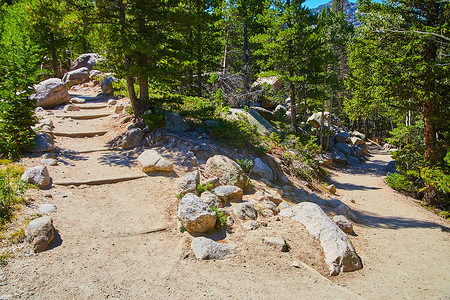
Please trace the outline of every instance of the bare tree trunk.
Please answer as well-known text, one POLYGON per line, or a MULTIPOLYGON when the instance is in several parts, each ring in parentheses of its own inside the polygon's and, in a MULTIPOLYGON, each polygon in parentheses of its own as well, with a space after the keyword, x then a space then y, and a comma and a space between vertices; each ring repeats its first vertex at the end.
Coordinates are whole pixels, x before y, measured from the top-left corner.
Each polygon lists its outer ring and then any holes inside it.
POLYGON ((224 52, 223 67, 223 75, 225 75, 226 74, 227 64, 228 49, 229 45, 229 41, 230 25, 228 25, 227 28, 226 35, 226 39, 224 52))
POLYGON ((60 78, 60 74, 59 69, 57 55, 56 49, 52 49, 51 51, 52 59, 52 65, 54 72, 55 79, 56 78, 60 78))
POLYGON ((243 61, 244 67, 243 71, 244 75, 244 88, 245 92, 244 101, 244 106, 249 104, 249 93, 250 89, 249 84, 250 79, 249 78, 249 54, 248 33, 248 29, 247 10, 247 6, 246 1, 244 1, 243 6, 243 17, 244 21, 243 36, 243 61))

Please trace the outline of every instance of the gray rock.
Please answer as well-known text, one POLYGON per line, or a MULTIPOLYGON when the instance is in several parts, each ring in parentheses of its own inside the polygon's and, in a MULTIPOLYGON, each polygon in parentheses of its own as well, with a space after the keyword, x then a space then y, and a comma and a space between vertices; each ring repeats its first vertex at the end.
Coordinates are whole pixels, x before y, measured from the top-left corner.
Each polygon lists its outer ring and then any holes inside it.
POLYGON ((57 207, 53 204, 41 204, 39 207, 39 211, 42 213, 47 214, 52 213, 56 213, 57 211, 57 207))
POLYGON ((78 57, 72 62, 70 70, 74 70, 85 67, 89 69, 90 70, 92 70, 95 65, 102 59, 100 55, 96 53, 84 53, 86 54, 82 54, 78 57))
POLYGON ((113 83, 118 81, 118 79, 113 76, 108 76, 102 81, 101 85, 102 93, 105 95, 112 95, 114 94, 113 83))
POLYGON ((349 222, 345 216, 341 215, 335 215, 333 218, 333 222, 344 232, 349 234, 353 233, 353 227, 352 223, 349 222))
POLYGON ((217 208, 222 208, 223 206, 223 202, 214 194, 208 191, 206 191, 202 193, 200 197, 205 204, 209 207, 213 206, 217 208))
POLYGON ((188 232, 193 233, 200 233, 205 232, 211 230, 215 227, 216 219, 216 213, 214 212, 197 196, 195 194, 189 193, 184 196, 180 201, 178 205, 178 209, 177 213, 179 218, 181 222, 188 232))
POLYGON ((256 219, 257 215, 256 209, 254 208, 254 204, 249 202, 243 202, 245 203, 240 203, 235 206, 234 208, 234 212, 237 218, 244 220, 255 219, 256 219))
POLYGON ((87 67, 83 67, 66 73, 64 76, 62 80, 68 87, 71 87, 75 85, 81 84, 89 80, 89 70, 87 67))
POLYGON ((359 138, 364 141, 366 138, 366 136, 362 133, 355 130, 351 133, 351 135, 359 138))
POLYGON ((360 161, 357 157, 350 155, 348 155, 347 160, 348 163, 353 166, 360 163, 360 161))
POLYGON ((345 234, 337 226, 323 211, 317 204, 307 202, 303 202, 281 212, 280 215, 284 217, 289 217, 303 224, 310 233, 315 237, 319 239, 325 255, 325 261, 328 265, 330 269, 330 275, 334 276, 339 274, 341 270, 345 272, 354 271, 362 268, 361 260, 357 254, 351 242, 345 234))
MULTIPOLYGON (((342 122, 340 119, 333 115, 328 112, 324 112, 323 114, 324 118, 324 125, 328 127, 329 121, 331 122, 332 126, 340 127, 342 126, 342 122)), ((322 112, 317 112, 310 116, 307 121, 310 124, 315 128, 319 128, 321 126, 322 118, 322 112)))
POLYGON ((335 149, 342 153, 346 156, 348 156, 350 153, 350 147, 345 143, 344 143, 339 142, 335 144, 335 149))
POLYGON ((236 162, 229 158, 225 156, 221 155, 215 155, 207 160, 206 165, 206 171, 213 176, 219 177, 220 181, 228 185, 234 185, 240 187, 241 189, 245 189, 247 182, 247 177, 242 169, 236 162))
POLYGON ((265 237, 264 239, 263 237, 263 242, 268 245, 275 249, 275 250, 283 252, 287 252, 288 250, 288 248, 286 242, 283 238, 277 237, 265 237))
POLYGON ((52 158, 47 158, 49 159, 42 159, 41 162, 42 165, 52 166, 56 166, 58 165, 58 161, 56 159, 52 158))
POLYGON ((229 111, 228 117, 232 119, 241 119, 242 115, 246 117, 246 121, 248 121, 251 125, 255 125, 256 127, 257 132, 262 135, 268 135, 271 133, 276 131, 271 124, 260 115, 253 109, 249 109, 248 112, 245 112, 244 109, 232 108, 229 111))
POLYGON ((52 138, 49 133, 41 132, 34 137, 34 141, 35 145, 31 150, 31 152, 38 153, 52 151, 54 150, 54 143, 52 138))
POLYGON ((251 230, 255 230, 259 228, 260 226, 260 225, 257 221, 253 220, 250 220, 242 224, 242 226, 244 229, 251 230))
POLYGON ((122 140, 122 148, 127 149, 133 148, 138 146, 140 145, 144 135, 142 129, 138 128, 134 128, 132 129, 127 131, 124 136, 122 140))
POLYGON ((125 108, 125 104, 121 103, 117 103, 114 109, 114 112, 117 113, 118 113, 124 110, 125 108))
POLYGON ((320 154, 316 156, 317 160, 319 161, 320 165, 325 167, 329 167, 333 161, 333 158, 332 160, 331 155, 325 154, 320 154))
POLYGON ((34 252, 38 253, 43 251, 47 249, 50 244, 53 240, 54 236, 54 229, 51 217, 46 217, 41 217, 33 220, 29 223, 25 231, 25 240, 32 245, 34 252))
POLYGON ((33 99, 37 101, 36 106, 46 108, 44 109, 50 108, 67 103, 70 99, 66 85, 58 78, 52 78, 45 80, 34 86, 36 93, 30 96, 30 99, 33 99))
POLYGON ((236 186, 232 185, 227 185, 223 186, 220 186, 212 190, 212 194, 213 193, 219 197, 223 202, 237 202, 242 201, 243 195, 243 190, 240 188, 236 186))
POLYGON ((237 254, 237 250, 235 247, 225 244, 216 242, 210 239, 203 237, 195 237, 191 244, 191 248, 193 252, 197 259, 203 260, 212 259, 225 259, 233 257, 237 254))
POLYGON ((167 131, 172 132, 183 132, 187 131, 191 128, 190 127, 187 121, 182 117, 178 114, 173 112, 167 111, 165 114, 165 124, 164 126, 167 131))
POLYGON ((21 180, 25 182, 38 185, 40 188, 44 188, 48 187, 51 183, 51 178, 49 174, 48 170, 46 166, 35 166, 37 167, 32 167, 27 169, 21 177, 21 180))
POLYGON ((345 154, 342 153, 335 149, 334 150, 331 154, 331 157, 333 161, 333 163, 341 165, 346 165, 347 163, 347 159, 345 155, 345 154))
POLYGON ((154 150, 145 150, 138 158, 138 162, 142 171, 144 172, 161 171, 166 171, 168 172, 173 171, 173 165, 171 162, 164 158, 160 155, 154 150))
POLYGON ((70 99, 70 103, 75 103, 76 105, 76 103, 80 104, 85 103, 86 100, 83 98, 75 97, 71 97, 70 99))
POLYGON ((336 134, 334 138, 336 143, 349 143, 350 141, 350 134, 346 132, 341 132, 337 134, 336 134))
POLYGON ((264 196, 269 200, 277 205, 284 201, 277 190, 271 190, 267 189, 265 190, 264 191, 264 196))
POLYGON ((188 193, 193 193, 197 195, 198 195, 198 186, 200 183, 200 175, 199 171, 194 171, 184 175, 179 181, 178 183, 179 193, 183 195, 187 194, 188 193))
POLYGON ((258 178, 264 178, 272 182, 275 180, 275 176, 274 172, 264 161, 257 157, 254 161, 254 166, 250 172, 250 174, 257 177, 258 178))
POLYGON ((364 140, 358 137, 354 136, 350 138, 352 144, 357 145, 355 146, 359 146, 365 144, 364 140))
POLYGON ((117 100, 113 99, 109 99, 111 100, 108 100, 107 104, 112 106, 117 104, 117 100))
POLYGON ((281 202, 278 206, 279 211, 280 210, 292 207, 289 205, 289 204, 285 202, 281 202))

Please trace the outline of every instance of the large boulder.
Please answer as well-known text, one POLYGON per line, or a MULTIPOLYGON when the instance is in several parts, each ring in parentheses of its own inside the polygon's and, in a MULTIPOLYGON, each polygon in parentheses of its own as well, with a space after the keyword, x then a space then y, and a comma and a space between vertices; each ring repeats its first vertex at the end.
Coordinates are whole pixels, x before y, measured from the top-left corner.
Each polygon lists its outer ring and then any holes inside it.
POLYGON ((230 108, 228 116, 232 119, 241 119, 243 115, 245 118, 246 116, 246 121, 252 125, 255 125, 258 133, 264 135, 268 135, 273 132, 275 132, 275 130, 271 124, 265 119, 256 111, 253 109, 249 109, 247 112, 243 110, 245 109, 234 108, 230 108))
POLYGON ((44 188, 48 187, 51 183, 51 178, 49 174, 48 170, 46 166, 35 166, 37 167, 32 167, 27 169, 21 177, 21 181, 27 182, 29 183, 38 185, 40 188, 44 188))
POLYGON ((35 145, 31 150, 31 152, 37 153, 53 151, 54 149, 54 143, 52 138, 49 133, 40 132, 34 137, 34 141, 35 145))
POLYGON ((257 177, 258 178, 262 178, 266 179, 272 183, 275 179, 275 174, 273 170, 261 159, 257 157, 254 161, 254 165, 251 171, 250 170, 250 174, 257 177))
POLYGON ((78 57, 72 62, 70 70, 74 70, 85 67, 89 69, 90 70, 92 70, 95 65, 101 60, 101 56, 99 54, 95 53, 84 53, 86 54, 82 54, 78 57))
POLYGON ((259 86, 269 86, 275 90, 279 90, 281 88, 282 82, 280 78, 276 76, 271 76, 267 77, 261 77, 257 79, 258 80, 254 82, 251 87, 254 88, 258 87, 259 86))
POLYGON ((165 114, 165 124, 164 126, 167 131, 172 132, 183 132, 187 131, 191 128, 190 127, 187 121, 182 117, 178 114, 173 112, 167 111, 165 114))
POLYGON ((89 80, 89 69, 85 67, 83 67, 66 73, 63 78, 62 81, 69 87, 71 87, 75 85, 81 84, 89 80))
POLYGON ((335 149, 342 153, 346 156, 348 156, 349 155, 351 151, 350 152, 350 147, 345 143, 339 142, 337 143, 336 143, 334 147, 335 147, 335 149))
POLYGON ((240 188, 236 186, 232 185, 227 185, 223 186, 219 186, 213 189, 212 192, 213 193, 220 199, 224 202, 237 202, 242 201, 243 195, 243 190, 240 188))
POLYGON ((105 95, 112 95, 114 94, 113 83, 119 80, 113 76, 108 76, 102 81, 101 85, 102 93, 105 95))
POLYGON ((127 149, 136 147, 140 145, 144 135, 142 129, 138 128, 134 128, 129 130, 128 130, 125 134, 122 140, 122 148, 127 149))
POLYGON ((194 171, 184 175, 179 181, 178 183, 179 193, 183 195, 184 195, 188 193, 193 193, 197 195, 198 195, 198 186, 200 183, 200 175, 199 171, 194 171))
POLYGON ((228 185, 234 185, 240 187, 241 189, 245 189, 247 182, 247 177, 242 169, 236 162, 229 158, 225 156, 221 155, 215 155, 207 160, 206 165, 206 171, 211 175, 219 178, 221 182, 222 182, 228 185))
POLYGON ((237 218, 244 220, 253 220, 257 218, 257 212, 255 208, 253 203, 247 202, 243 202, 245 203, 238 203, 234 208, 234 212, 237 218))
POLYGON ((171 162, 164 158, 160 155, 154 150, 145 150, 138 158, 138 162, 142 171, 144 172, 163 171, 169 172, 173 171, 173 165, 171 162))
POLYGON ((52 108, 56 106, 64 104, 70 101, 70 97, 66 85, 58 78, 52 78, 45 80, 34 86, 36 93, 31 95, 30 98, 37 101, 36 106, 46 108, 52 108))
POLYGON ((273 121, 275 120, 275 116, 274 115, 270 110, 260 107, 254 107, 251 109, 253 109, 260 115, 265 119, 268 121, 273 121))
POLYGON ((207 191, 206 191, 202 193, 200 197, 205 204, 209 207, 213 206, 217 208, 221 208, 223 207, 223 203, 219 198, 219 197, 211 192, 207 191))
POLYGON ((356 136, 355 136, 351 137, 351 139, 352 144, 355 144, 353 145, 359 146, 365 144, 365 141, 362 139, 356 136))
MULTIPOLYGON (((323 114, 324 120, 323 119, 324 125, 328 126, 329 120, 333 126, 342 127, 343 124, 341 120, 328 112, 324 112, 323 114)), ((310 116, 307 121, 310 124, 315 128, 319 128, 321 126, 322 118, 322 112, 317 112, 310 116)))
POLYGON ((46 250, 50 244, 53 240, 54 236, 54 229, 52 220, 49 216, 45 216, 33 220, 29 223, 25 231, 25 240, 32 245, 33 251, 37 253, 46 250))
POLYGON ((203 237, 196 237, 191 244, 191 248, 193 252, 197 259, 203 260, 212 259, 224 259, 233 257, 237 254, 237 250, 235 247, 225 244, 216 242, 210 239, 203 237))
POLYGON ((288 217, 303 224, 310 233, 319 240, 324 251, 325 256, 325 260, 330 269, 330 276, 338 275, 341 271, 348 272, 357 270, 362 268, 362 263, 360 258, 357 254, 351 242, 341 229, 329 218, 317 204, 308 202, 304 202, 284 210, 279 214, 284 217, 288 217))
POLYGON ((331 156, 333 163, 340 165, 345 165, 347 164, 347 160, 346 155, 335 149, 334 148, 332 153, 331 151, 331 156))
POLYGON ((193 233, 199 233, 206 232, 211 230, 215 227, 216 219, 216 213, 211 210, 206 203, 204 203, 197 195, 190 193, 184 196, 180 201, 178 205, 178 209, 177 213, 180 220, 182 224, 188 232, 193 233))
POLYGON ((341 132, 337 134, 336 134, 334 138, 336 143, 348 143, 350 140, 350 134, 347 132, 341 132))

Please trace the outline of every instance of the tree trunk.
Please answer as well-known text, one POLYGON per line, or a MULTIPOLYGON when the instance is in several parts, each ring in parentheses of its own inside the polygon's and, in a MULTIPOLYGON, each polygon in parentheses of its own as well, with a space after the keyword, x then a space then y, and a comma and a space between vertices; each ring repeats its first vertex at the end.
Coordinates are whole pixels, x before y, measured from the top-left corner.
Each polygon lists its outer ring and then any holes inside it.
POLYGON ((146 107, 146 103, 148 102, 149 98, 149 87, 148 78, 145 76, 139 76, 138 79, 140 89, 139 102, 139 108, 140 114, 139 116, 143 113, 146 107))
POLYGON ((230 25, 227 26, 226 36, 225 47, 224 51, 223 66, 223 75, 225 75, 226 74, 227 64, 228 49, 229 45, 229 41, 230 25))
POLYGON ((202 1, 197 1, 197 18, 200 18, 198 21, 199 22, 196 29, 197 29, 197 82, 197 97, 201 97, 202 95, 202 39, 201 24, 200 26, 201 21, 201 14, 202 10, 201 9, 201 5, 202 1))
POLYGON ((51 51, 52 60, 52 64, 55 76, 55 78, 60 78, 58 63, 57 54, 56 49, 53 48, 51 51))
POLYGON ((249 84, 250 79, 249 78, 249 53, 248 34, 248 30, 247 9, 247 5, 245 0, 243 4, 243 17, 244 21, 243 36, 243 61, 244 67, 243 65, 244 81, 244 88, 245 92, 244 99, 244 106, 249 104, 249 93, 250 89, 249 84))

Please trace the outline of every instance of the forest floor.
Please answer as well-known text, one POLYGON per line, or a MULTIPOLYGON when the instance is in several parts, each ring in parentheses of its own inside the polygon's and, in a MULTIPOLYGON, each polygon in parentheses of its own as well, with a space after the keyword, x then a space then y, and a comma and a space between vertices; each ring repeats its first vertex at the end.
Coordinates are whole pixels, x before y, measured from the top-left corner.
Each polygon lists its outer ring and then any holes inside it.
MULTIPOLYGON (((384 168, 391 159, 388 153, 373 153, 369 161, 357 167, 330 170, 330 182, 336 185, 339 197, 358 214, 360 222, 353 224, 357 236, 350 237, 365 266, 362 270, 329 278, 323 276, 327 271, 318 242, 299 224, 289 220, 269 222, 268 226, 249 232, 237 227, 217 238, 239 246, 240 252, 236 258, 220 261, 198 261, 189 254, 189 235, 180 233, 176 212, 177 179, 187 171, 175 165, 175 172, 171 176, 157 175, 112 184, 69 186, 54 185, 50 190, 33 191, 35 201, 23 211, 24 215, 34 215, 40 203, 54 203, 58 209, 52 216, 57 233, 51 248, 39 254, 31 254, 24 244, 16 245, 15 257, 0 272, 0 298, 47 299, 99 299, 108 298, 131 299, 188 299, 192 298, 287 299, 320 299, 324 298, 351 299, 363 298, 372 299, 415 299, 419 298, 450 299, 450 240, 449 223, 392 190, 383 182, 384 168), (263 236, 282 235, 290 243, 291 251, 287 253, 271 251, 261 241, 263 236), (291 267, 292 261, 300 261, 300 268, 291 267)), ((47 115, 55 124, 55 132, 84 131, 104 129, 108 131, 107 135, 85 138, 56 137, 56 145, 60 151, 58 157, 59 165, 48 167, 54 182, 137 176, 143 175, 136 166, 137 153, 133 150, 95 151, 88 153, 77 153, 73 151, 98 149, 126 129, 126 125, 112 115, 90 120, 80 120, 56 117, 63 111, 54 109, 54 115, 47 115)), ((100 109, 87 109, 66 115, 101 113, 113 113, 113 106, 100 109)), ((21 162, 27 166, 39 165, 40 158, 31 156, 21 162)), ((174 161, 180 159, 169 153, 162 153, 174 161)))

